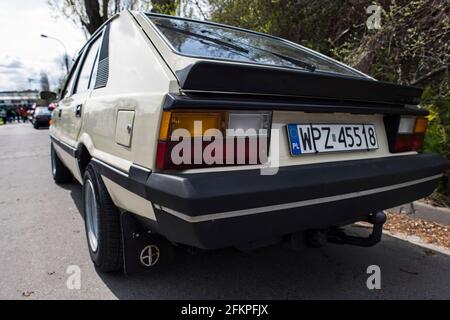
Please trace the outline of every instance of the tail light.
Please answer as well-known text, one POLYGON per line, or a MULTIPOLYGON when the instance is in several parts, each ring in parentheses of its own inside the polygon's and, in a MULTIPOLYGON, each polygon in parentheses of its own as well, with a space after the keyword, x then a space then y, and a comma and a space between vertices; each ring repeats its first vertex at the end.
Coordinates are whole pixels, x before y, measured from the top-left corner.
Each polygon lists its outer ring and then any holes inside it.
POLYGON ((387 117, 385 120, 386 129, 388 137, 390 152, 393 153, 398 153, 414 151, 418 151, 422 148, 428 124, 428 120, 424 117, 412 117, 406 116, 400 117, 387 117))
POLYGON ((240 165, 264 163, 266 159, 260 155, 267 155, 272 117, 272 112, 224 111, 189 110, 185 111, 164 112, 162 117, 156 157, 156 166, 157 170, 199 168, 213 166, 240 165))

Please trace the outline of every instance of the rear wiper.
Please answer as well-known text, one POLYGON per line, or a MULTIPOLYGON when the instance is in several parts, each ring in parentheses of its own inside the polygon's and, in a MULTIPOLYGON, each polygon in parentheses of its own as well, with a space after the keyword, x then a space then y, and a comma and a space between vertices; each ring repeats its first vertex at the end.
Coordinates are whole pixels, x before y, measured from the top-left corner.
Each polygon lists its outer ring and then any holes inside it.
MULTIPOLYGON (((239 44, 247 46, 255 49, 261 51, 277 56, 279 58, 289 62, 295 65, 305 69, 309 71, 314 72, 317 68, 314 64, 308 63, 295 58, 294 58, 268 50, 264 49, 248 44, 243 43, 238 41, 236 41, 227 37, 223 37, 228 41, 224 43, 230 43, 230 42, 234 43, 238 42, 239 44)), ((214 34, 214 33, 208 30, 201 30, 202 33, 205 33, 214 34)))
POLYGON ((276 53, 264 49, 260 49, 258 50, 265 51, 282 59, 290 62, 295 65, 303 68, 309 71, 313 72, 318 68, 313 64, 311 64, 291 57, 276 53))
POLYGON ((156 23, 154 24, 160 27, 164 28, 180 33, 190 36, 197 37, 197 38, 212 42, 220 45, 225 46, 242 53, 248 54, 249 50, 246 49, 228 42, 223 41, 219 39, 206 36, 192 32, 182 29, 175 27, 168 26, 156 23))

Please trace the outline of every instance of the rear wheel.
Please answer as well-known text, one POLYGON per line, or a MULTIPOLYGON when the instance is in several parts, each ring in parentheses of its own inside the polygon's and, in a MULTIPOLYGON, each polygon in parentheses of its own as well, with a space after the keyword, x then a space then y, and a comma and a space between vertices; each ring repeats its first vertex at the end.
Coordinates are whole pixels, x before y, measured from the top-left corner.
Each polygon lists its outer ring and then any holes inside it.
POLYGON ((70 171, 65 166, 59 158, 54 148, 53 143, 51 145, 51 165, 52 175, 55 182, 59 184, 71 182, 73 179, 73 177, 70 171))
POLYGON ((121 234, 120 219, 120 213, 112 201, 104 184, 100 176, 96 171, 93 165, 89 164, 86 169, 84 174, 83 193, 83 203, 84 209, 85 227, 89 251, 92 260, 97 268, 104 272, 110 272, 122 269, 123 263, 121 234))

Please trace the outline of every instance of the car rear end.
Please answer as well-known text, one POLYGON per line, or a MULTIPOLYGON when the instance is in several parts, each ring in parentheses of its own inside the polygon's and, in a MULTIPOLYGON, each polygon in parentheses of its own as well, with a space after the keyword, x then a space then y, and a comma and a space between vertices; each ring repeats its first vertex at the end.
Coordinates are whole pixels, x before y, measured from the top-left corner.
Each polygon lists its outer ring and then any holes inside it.
POLYGON ((50 123, 51 117, 51 112, 48 107, 44 106, 40 107, 36 107, 35 112, 34 110, 33 118, 32 122, 35 127, 48 127, 50 123))
MULTIPOLYGON (((192 152, 190 161, 173 163, 173 149, 178 143, 171 140, 170 133, 161 132, 155 169, 146 182, 147 195, 154 204, 159 230, 172 241, 204 248, 217 248, 292 234, 308 230, 325 230, 368 219, 373 213, 427 196, 436 188, 447 162, 440 155, 416 153, 423 141, 426 120, 422 115, 333 113, 320 113, 284 110, 281 103, 274 104, 271 110, 237 110, 220 105, 209 110, 189 108, 188 113, 180 106, 184 104, 172 96, 174 109, 166 108, 165 115, 173 120, 172 127, 176 127, 181 115, 200 121, 205 117, 225 118, 229 127, 236 121, 242 127, 248 128, 245 123, 260 123, 261 115, 269 114, 271 130, 269 136, 249 137, 232 137, 244 140, 242 149, 233 144, 236 151, 231 159, 224 146, 221 160, 215 157, 212 165, 205 155, 209 144, 204 142, 207 136, 192 138, 192 145, 196 139, 203 141, 199 157, 203 159, 202 163, 195 163, 196 151, 192 152), (267 158, 262 154, 251 161, 251 139, 267 139, 270 150, 267 158), (336 137, 324 140, 328 132, 336 137), (239 164, 237 155, 246 155, 239 164), (336 150, 326 150, 327 144, 336 150)), ((186 130, 192 127, 184 120, 186 130)), ((229 140, 224 132, 225 141, 229 140)))
MULTIPOLYGON (((227 28, 215 25, 192 26, 190 20, 175 20, 160 16, 150 16, 150 24, 168 47, 159 48, 180 82, 180 91, 168 94, 163 106, 154 170, 144 182, 146 195, 154 206, 158 231, 172 241, 197 247, 211 249, 291 236, 307 230, 328 230, 362 220, 382 224, 374 214, 382 210, 427 196, 436 188, 447 164, 444 158, 438 155, 420 153, 427 127, 427 112, 418 108, 421 89, 378 82, 348 67, 302 48, 295 48, 303 53, 294 57, 288 49, 269 53, 274 61, 266 65, 257 59, 262 56, 251 53, 258 48, 250 41, 236 42, 227 28), (190 49, 197 42, 213 47, 226 47, 226 59, 216 52, 218 59, 195 58, 188 52, 180 52, 184 40, 190 49), (279 65, 280 59, 293 65, 279 65), (187 23, 191 28, 180 32, 187 23), (245 56, 245 62, 234 55, 245 56), (185 148, 179 146, 184 140, 185 148)), ((266 51, 273 44, 260 45, 266 51)), ((239 34, 245 31, 230 29, 239 34)), ((285 42, 282 46, 294 46, 285 42)))

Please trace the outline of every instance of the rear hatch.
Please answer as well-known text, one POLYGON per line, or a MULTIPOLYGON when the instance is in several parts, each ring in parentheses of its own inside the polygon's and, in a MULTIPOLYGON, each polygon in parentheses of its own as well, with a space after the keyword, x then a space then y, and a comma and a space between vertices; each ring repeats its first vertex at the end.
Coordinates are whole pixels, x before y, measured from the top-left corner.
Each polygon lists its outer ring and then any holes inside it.
POLYGON ((169 95, 164 106, 165 111, 202 109, 211 110, 272 111, 271 128, 279 133, 270 137, 271 150, 278 145, 280 166, 391 156, 389 138, 387 133, 386 118, 400 115, 419 116, 428 114, 417 107, 422 89, 377 81, 347 66, 313 51, 281 39, 241 29, 209 23, 151 14, 146 16, 155 36, 154 43, 179 81, 180 91, 169 95))

